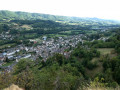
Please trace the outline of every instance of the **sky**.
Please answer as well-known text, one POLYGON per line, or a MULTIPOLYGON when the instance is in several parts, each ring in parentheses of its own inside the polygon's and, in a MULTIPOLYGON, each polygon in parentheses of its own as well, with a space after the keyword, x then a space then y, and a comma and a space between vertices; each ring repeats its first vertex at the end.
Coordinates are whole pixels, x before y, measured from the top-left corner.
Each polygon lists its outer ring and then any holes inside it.
POLYGON ((4 10, 17 11, 22 11, 36 13, 40 13, 56 15, 70 16, 85 17, 95 17, 105 19, 107 19, 120 20, 120 0, 0 0, 0 10, 4 10))

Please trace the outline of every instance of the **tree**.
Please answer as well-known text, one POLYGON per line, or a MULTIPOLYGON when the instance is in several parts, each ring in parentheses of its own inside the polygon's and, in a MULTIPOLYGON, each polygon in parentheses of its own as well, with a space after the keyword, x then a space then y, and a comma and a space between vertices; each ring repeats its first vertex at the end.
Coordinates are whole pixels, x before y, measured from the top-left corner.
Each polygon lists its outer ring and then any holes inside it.
POLYGON ((14 74, 18 74, 25 70, 27 69, 25 68, 32 68, 33 67, 35 63, 32 61, 28 59, 21 59, 18 63, 14 68, 14 74))
POLYGON ((9 57, 6 57, 5 63, 6 61, 7 63, 11 61, 7 58, 9 57))

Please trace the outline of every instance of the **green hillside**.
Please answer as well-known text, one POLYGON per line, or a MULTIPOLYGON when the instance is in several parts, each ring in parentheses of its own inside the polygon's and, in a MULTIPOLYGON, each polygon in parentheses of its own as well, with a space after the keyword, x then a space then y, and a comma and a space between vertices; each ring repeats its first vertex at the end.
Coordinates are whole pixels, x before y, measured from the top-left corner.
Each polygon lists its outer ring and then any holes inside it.
POLYGON ((27 19, 28 20, 40 19, 45 20, 50 20, 62 22, 66 23, 75 24, 76 24, 77 21, 77 24, 87 24, 85 23, 91 24, 89 23, 95 24, 93 23, 102 24, 100 25, 105 24, 115 24, 119 23, 111 20, 107 20, 95 18, 89 18, 85 17, 87 18, 73 17, 63 16, 53 15, 45 14, 35 13, 21 12, 14 12, 5 10, 1 10, 0 13, 0 20, 3 20, 1 21, 6 20, 15 20, 15 19, 19 20, 17 19, 22 20, 20 19, 25 20, 27 19))

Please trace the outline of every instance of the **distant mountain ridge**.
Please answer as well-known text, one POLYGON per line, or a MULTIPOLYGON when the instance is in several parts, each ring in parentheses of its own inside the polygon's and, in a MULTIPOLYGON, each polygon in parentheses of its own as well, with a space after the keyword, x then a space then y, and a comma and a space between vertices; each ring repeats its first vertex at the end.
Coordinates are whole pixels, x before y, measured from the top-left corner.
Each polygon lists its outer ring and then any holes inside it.
POLYGON ((102 23, 106 22, 115 23, 117 22, 111 20, 107 20, 96 18, 87 18, 75 17, 61 16, 55 15, 45 14, 35 13, 21 12, 20 11, 16 12, 4 10, 0 10, 0 20, 15 20, 15 19, 19 20, 23 19, 21 20, 26 20, 24 19, 29 20, 40 19, 45 20, 60 21, 67 21, 78 22, 83 21, 88 22, 86 21, 99 22, 104 22, 102 23))
POLYGON ((70 17, 64 16, 59 16, 46 14, 34 13, 22 12, 18 11, 20 12, 14 12, 5 10, 1 10, 0 13, 0 20, 7 19, 28 19, 26 20, 36 19, 49 20, 57 21, 58 20, 62 21, 63 20, 67 20, 67 21, 71 19, 70 17))

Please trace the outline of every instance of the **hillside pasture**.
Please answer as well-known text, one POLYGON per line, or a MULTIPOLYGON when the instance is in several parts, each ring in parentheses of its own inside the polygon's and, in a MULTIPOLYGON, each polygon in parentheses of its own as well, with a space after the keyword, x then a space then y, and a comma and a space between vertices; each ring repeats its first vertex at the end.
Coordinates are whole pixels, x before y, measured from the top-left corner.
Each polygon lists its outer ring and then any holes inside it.
POLYGON ((101 55, 111 54, 112 52, 113 50, 114 52, 114 48, 99 48, 96 50, 100 51, 101 55))

